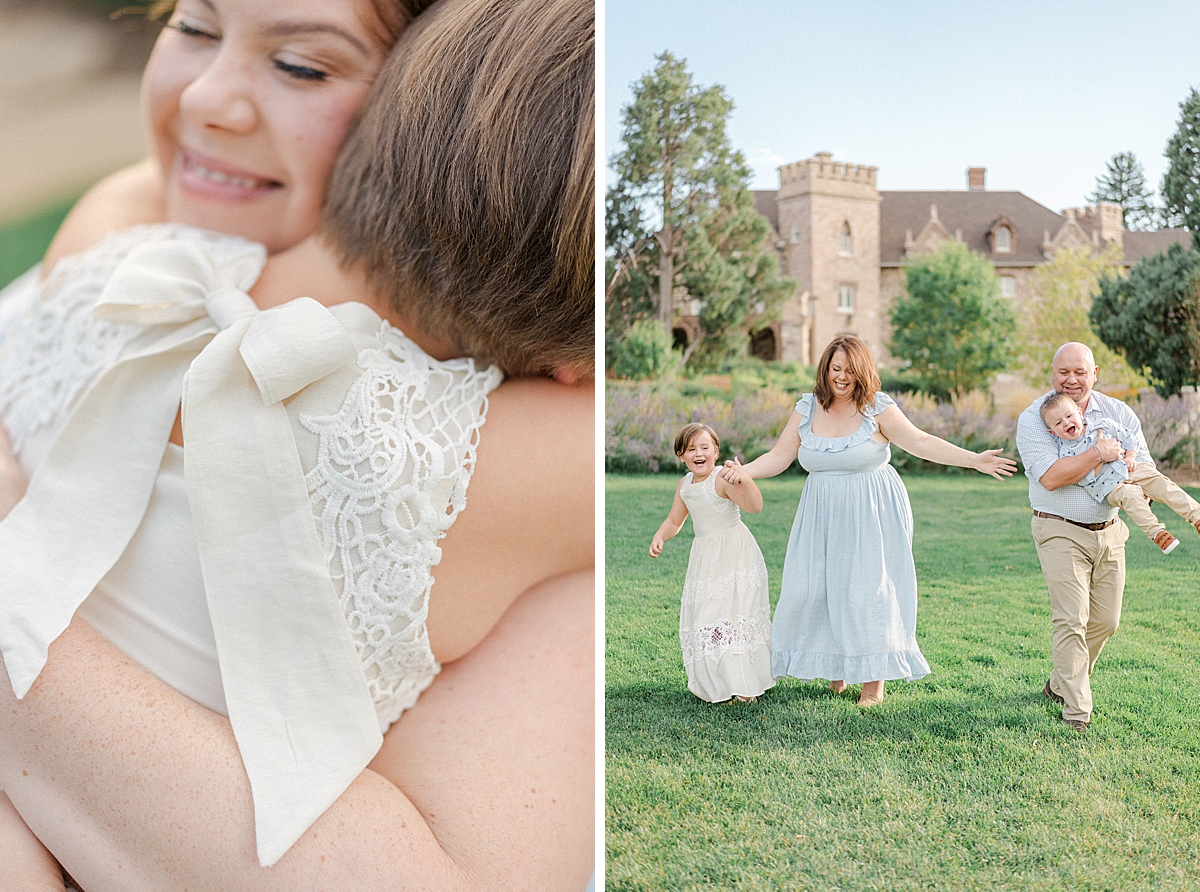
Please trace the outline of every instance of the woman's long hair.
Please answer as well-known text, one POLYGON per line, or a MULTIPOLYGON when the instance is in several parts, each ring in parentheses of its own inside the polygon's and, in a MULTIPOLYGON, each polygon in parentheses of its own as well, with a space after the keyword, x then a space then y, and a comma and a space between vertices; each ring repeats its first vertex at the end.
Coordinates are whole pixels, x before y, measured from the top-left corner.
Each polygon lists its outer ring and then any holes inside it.
POLYGON ((870 350, 863 341, 852 335, 843 335, 835 338, 827 345, 818 363, 813 393, 823 409, 828 410, 835 398, 829 383, 829 369, 836 351, 841 350, 845 353, 848 370, 854 382, 852 397, 859 412, 864 412, 867 406, 872 405, 882 385, 870 350))

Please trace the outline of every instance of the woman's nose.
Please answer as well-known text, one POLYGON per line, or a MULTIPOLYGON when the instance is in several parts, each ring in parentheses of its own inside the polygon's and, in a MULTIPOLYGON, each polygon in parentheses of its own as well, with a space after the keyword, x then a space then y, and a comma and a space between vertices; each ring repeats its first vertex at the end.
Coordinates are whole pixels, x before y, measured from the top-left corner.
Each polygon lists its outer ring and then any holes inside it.
POLYGON ((180 100, 180 113, 188 123, 197 128, 216 129, 242 134, 252 131, 258 123, 257 109, 252 96, 253 74, 245 63, 236 58, 233 48, 222 47, 209 64, 183 91, 180 100))

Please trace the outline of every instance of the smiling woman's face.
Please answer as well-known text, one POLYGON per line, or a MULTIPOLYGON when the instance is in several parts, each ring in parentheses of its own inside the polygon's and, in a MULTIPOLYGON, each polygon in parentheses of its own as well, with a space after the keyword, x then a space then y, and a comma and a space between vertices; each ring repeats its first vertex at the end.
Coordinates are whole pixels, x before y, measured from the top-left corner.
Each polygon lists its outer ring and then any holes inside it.
POLYGON ((180 0, 148 63, 143 80, 142 95, 155 150, 166 179, 166 219, 251 238, 275 252, 294 246, 315 230, 327 181, 341 146, 388 52, 371 26, 373 13, 365 0, 180 0))

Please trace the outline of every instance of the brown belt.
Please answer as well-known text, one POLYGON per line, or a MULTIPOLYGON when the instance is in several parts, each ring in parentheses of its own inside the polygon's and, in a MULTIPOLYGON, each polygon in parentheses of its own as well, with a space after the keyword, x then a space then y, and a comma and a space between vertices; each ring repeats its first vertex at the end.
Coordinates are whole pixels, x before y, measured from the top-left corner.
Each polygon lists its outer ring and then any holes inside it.
POLYGON ((1116 518, 1105 522, 1097 523, 1085 523, 1079 522, 1060 516, 1039 511, 1034 508, 1033 513, 1036 517, 1058 520, 1092 531, 1097 531, 1105 529, 1116 522, 1116 518))

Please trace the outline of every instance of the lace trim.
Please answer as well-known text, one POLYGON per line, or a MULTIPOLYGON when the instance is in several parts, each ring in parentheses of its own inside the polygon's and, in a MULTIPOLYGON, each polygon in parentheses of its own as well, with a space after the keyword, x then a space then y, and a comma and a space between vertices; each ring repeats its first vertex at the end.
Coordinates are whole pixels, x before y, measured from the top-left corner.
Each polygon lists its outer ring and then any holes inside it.
POLYGON ((680 630, 680 642, 685 665, 692 665, 704 659, 718 661, 726 654, 745 654, 757 649, 770 647, 770 628, 769 611, 765 609, 753 615, 730 618, 714 625, 692 630, 680 630))
MULTIPOLYGON (((714 469, 707 478, 699 483, 693 483, 693 472, 688 472, 684 479, 684 486, 697 488, 688 492, 688 497, 694 497, 697 492, 718 514, 736 514, 740 519, 740 510, 731 499, 723 498, 715 493, 715 482, 718 470, 714 469)), ((681 499, 684 494, 681 490, 681 499)))
POLYGON ((96 376, 115 362, 125 344, 143 328, 139 326, 97 320, 91 311, 116 267, 135 246, 152 240, 186 238, 207 241, 217 258, 236 256, 248 250, 261 250, 239 237, 217 234, 177 224, 153 224, 113 233, 85 252, 61 259, 47 278, 39 283, 35 274, 17 280, 12 287, 29 293, 5 293, 0 299, 27 300, 27 306, 4 316, 0 326, 0 418, 4 419, 15 450, 19 453, 30 436, 61 422, 96 376))
POLYGON ((437 363, 401 333, 384 322, 377 335, 378 348, 361 351, 358 361, 361 371, 336 415, 299 417, 300 423, 318 437, 318 459, 306 479, 332 577, 363 666, 383 731, 411 706, 440 670, 429 646, 426 625, 433 567, 442 555, 437 544, 465 506, 465 493, 473 471, 480 428, 485 420, 488 394, 502 379, 494 367, 477 371, 471 359, 437 363))
POLYGON ((723 597, 732 591, 746 591, 760 589, 765 592, 769 584, 765 563, 752 569, 734 571, 728 574, 691 581, 685 584, 680 604, 683 610, 698 607, 710 601, 714 596, 723 597))
POLYGON ((896 403, 884 392, 878 391, 873 406, 867 407, 862 423, 856 431, 843 437, 827 438, 814 434, 811 429, 815 400, 813 393, 804 393, 795 406, 795 411, 802 416, 799 431, 803 447, 808 450, 822 452, 841 452, 866 442, 879 429, 874 417, 896 403))

